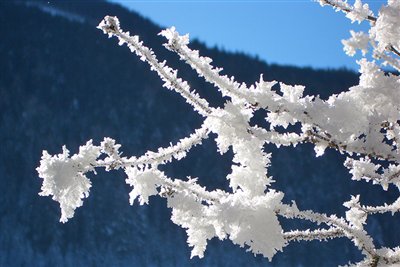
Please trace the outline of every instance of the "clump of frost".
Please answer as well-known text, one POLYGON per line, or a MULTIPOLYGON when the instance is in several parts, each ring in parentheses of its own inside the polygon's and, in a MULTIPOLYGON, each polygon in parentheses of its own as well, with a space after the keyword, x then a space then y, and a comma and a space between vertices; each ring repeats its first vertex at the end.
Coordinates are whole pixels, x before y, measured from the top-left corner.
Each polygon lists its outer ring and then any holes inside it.
POLYGON ((355 2, 352 10, 346 14, 346 17, 350 19, 352 22, 356 22, 360 23, 364 20, 370 15, 372 15, 372 13, 369 8, 369 5, 367 4, 362 4, 361 0, 355 0, 355 2))
POLYGON ((368 35, 363 32, 354 32, 352 29, 350 32, 351 36, 352 37, 346 40, 342 40, 342 44, 344 45, 344 50, 346 54, 350 56, 354 56, 356 52, 356 50, 361 50, 363 56, 365 56, 368 51, 369 37, 368 35))
POLYGON ((398 19, 400 12, 400 1, 396 0, 389 0, 387 6, 383 6, 380 11, 375 25, 371 28, 370 33, 375 36, 375 38, 378 43, 378 49, 382 51, 386 49, 387 47, 392 45, 397 48, 400 48, 400 20, 398 19))
POLYGON ((172 221, 186 229, 188 236, 188 242, 189 246, 193 247, 191 257, 197 256, 201 259, 204 255, 208 240, 216 236, 222 240, 228 238, 235 244, 246 248, 254 254, 260 254, 270 259, 286 245, 286 241, 283 237, 282 233, 283 231, 275 212, 276 207, 280 205, 283 197, 283 193, 271 190, 262 196, 250 197, 245 192, 238 192, 234 194, 221 197, 218 202, 208 206, 203 206, 194 196, 183 193, 178 193, 168 199, 168 205, 172 209, 172 221))
POLYGON ((359 198, 361 197, 358 195, 356 196, 352 196, 350 200, 344 203, 343 205, 349 209, 346 213, 346 218, 353 226, 357 228, 362 229, 363 225, 366 224, 367 215, 360 207, 359 198))
POLYGON ((39 195, 44 196, 53 196, 52 199, 60 203, 61 211, 61 216, 60 221, 64 223, 74 216, 74 212, 76 208, 82 206, 83 202, 82 199, 88 197, 91 184, 90 180, 84 174, 90 171, 95 171, 93 166, 96 162, 96 160, 100 154, 100 148, 92 145, 92 140, 89 140, 85 145, 80 147, 79 153, 69 157, 69 150, 63 145, 63 153, 53 156, 49 155, 47 151, 44 151, 40 162, 40 166, 37 169, 39 176, 44 180, 39 195))
POLYGON ((158 194, 157 188, 163 176, 161 172, 155 169, 148 169, 140 170, 134 167, 127 168, 126 173, 128 177, 125 182, 133 187, 133 189, 129 195, 130 197, 130 204, 133 205, 134 201, 138 198, 140 205, 148 204, 149 197, 158 194))

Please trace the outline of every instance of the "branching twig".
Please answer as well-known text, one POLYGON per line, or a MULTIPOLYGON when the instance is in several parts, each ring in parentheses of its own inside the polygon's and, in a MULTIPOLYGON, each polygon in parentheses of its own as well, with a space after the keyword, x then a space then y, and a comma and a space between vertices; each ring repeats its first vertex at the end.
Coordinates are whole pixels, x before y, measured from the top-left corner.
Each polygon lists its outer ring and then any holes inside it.
MULTIPOLYGON (((329 5, 340 10, 346 14, 354 11, 351 7, 351 6, 346 3, 330 0, 321 0, 319 1, 323 4, 329 5)), ((400 57, 400 51, 393 46, 394 45, 389 45, 386 49, 391 52, 400 57)), ((365 18, 368 20, 373 24, 377 22, 377 17, 370 15, 369 15, 365 18)))
POLYGON ((177 71, 170 68, 164 62, 160 63, 157 59, 152 50, 143 45, 138 36, 130 36, 128 32, 123 32, 120 28, 118 19, 116 17, 106 16, 103 21, 99 24, 98 28, 102 30, 106 34, 110 37, 115 36, 119 39, 119 44, 127 43, 128 47, 134 52, 143 60, 147 62, 151 66, 151 70, 155 70, 165 83, 164 86, 181 94, 185 99, 189 103, 194 107, 194 109, 204 116, 208 116, 212 111, 207 101, 203 99, 193 90, 191 90, 187 82, 177 77, 177 71))

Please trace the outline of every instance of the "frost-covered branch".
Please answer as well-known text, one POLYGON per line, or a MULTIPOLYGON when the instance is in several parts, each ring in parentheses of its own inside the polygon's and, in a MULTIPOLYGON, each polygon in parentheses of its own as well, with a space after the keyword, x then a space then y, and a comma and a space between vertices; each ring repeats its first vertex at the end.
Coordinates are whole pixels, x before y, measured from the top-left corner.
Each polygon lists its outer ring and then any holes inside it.
POLYGON ((119 39, 119 45, 126 43, 131 51, 136 53, 140 58, 142 60, 147 62, 151 66, 151 70, 155 70, 164 82, 164 86, 181 94, 189 104, 191 104, 201 115, 206 116, 211 112, 208 102, 200 97, 194 90, 191 90, 187 82, 177 77, 177 71, 172 69, 166 65, 166 62, 159 62, 154 54, 152 50, 143 45, 138 36, 130 36, 128 32, 121 31, 118 18, 109 16, 106 16, 103 21, 97 27, 110 37, 115 36, 119 39))
POLYGON ((329 5, 336 9, 336 11, 341 11, 346 14, 346 16, 354 22, 356 21, 360 23, 364 20, 366 19, 372 22, 376 22, 378 20, 377 19, 369 8, 368 4, 363 5, 361 1, 360 0, 356 0, 354 5, 351 5, 346 2, 348 1, 338 0, 319 0, 319 1, 322 6, 327 5, 329 5))
POLYGON ((291 133, 282 133, 282 134, 275 131, 268 131, 260 127, 256 126, 250 128, 250 130, 252 134, 261 140, 264 140, 265 143, 270 143, 274 144, 278 147, 282 145, 283 146, 295 146, 300 143, 304 142, 308 140, 307 136, 303 134, 291 133))
POLYGON ((292 241, 311 241, 315 240, 324 241, 328 241, 335 238, 345 237, 344 231, 338 228, 331 228, 329 229, 307 230, 299 231, 301 230, 295 230, 283 233, 284 238, 289 242, 292 241))
POLYGON ((168 39, 168 43, 164 45, 169 50, 177 53, 183 61, 184 60, 188 64, 202 77, 208 82, 215 85, 221 92, 225 96, 229 96, 234 101, 240 101, 240 99, 248 99, 247 91, 248 89, 245 84, 241 84, 235 81, 233 77, 223 76, 219 75, 223 68, 214 68, 211 64, 213 59, 200 56, 198 51, 193 51, 187 46, 189 42, 189 35, 181 36, 173 27, 163 31, 160 34, 168 39))
MULTIPOLYGON (((283 203, 284 192, 273 190, 274 181, 268 173, 272 155, 266 150, 265 144, 273 144, 277 146, 293 146, 309 143, 313 144, 317 156, 323 156, 325 149, 333 149, 348 156, 344 163, 354 180, 364 180, 379 184, 386 190, 391 183, 400 189, 400 80, 397 74, 388 74, 375 62, 363 58, 357 61, 360 67, 360 83, 324 101, 317 96, 304 96, 304 86, 287 84, 264 80, 262 74, 259 81, 249 87, 236 81, 231 77, 220 75, 220 69, 211 65, 212 60, 189 48, 189 35, 180 36, 173 27, 160 33, 167 38, 166 48, 174 52, 208 82, 216 86, 222 95, 228 99, 222 108, 214 108, 184 81, 177 76, 177 71, 167 66, 166 62, 159 62, 152 50, 143 45, 138 36, 132 36, 121 30, 117 17, 106 16, 98 27, 110 37, 117 37, 120 45, 126 43, 130 50, 150 65, 152 71, 156 71, 168 89, 176 91, 204 118, 202 126, 190 135, 167 147, 162 147, 138 157, 124 157, 120 151, 121 145, 111 138, 106 138, 97 146, 91 141, 80 147, 79 152, 71 156, 65 146, 60 154, 53 156, 44 151, 40 164, 37 170, 43 181, 40 195, 49 196, 60 203, 62 223, 73 217, 75 209, 82 206, 84 198, 88 197, 91 184, 87 174, 104 167, 107 171, 121 168, 127 176, 126 183, 133 187, 130 193, 130 203, 148 204, 151 197, 162 197, 167 199, 168 207, 172 209, 171 220, 186 230, 189 246, 193 248, 191 256, 203 257, 208 241, 213 238, 228 239, 255 254, 260 254, 270 259, 292 241, 327 240, 344 237, 350 239, 366 258, 354 266, 388 266, 400 263, 400 248, 376 248, 372 238, 365 228, 368 217, 378 213, 396 213, 400 211, 400 197, 392 203, 378 206, 362 205, 359 194, 343 204, 347 209, 345 216, 329 215, 309 210, 299 210, 295 204, 290 205, 283 203), (233 153, 231 171, 226 178, 229 182, 229 190, 209 190, 199 184, 199 178, 180 179, 168 177, 159 167, 172 161, 184 158, 193 146, 200 145, 211 133, 215 136, 217 152, 224 154, 230 149, 233 153), (329 227, 327 228, 283 231, 279 221, 282 217, 289 219, 298 219, 329 227), (265 128, 249 123, 257 110, 264 110, 269 127, 265 128), (298 131, 290 130, 293 125, 300 126, 298 131)), ((368 34, 351 32, 351 38, 342 42, 346 53, 353 57, 359 49, 364 57, 372 47, 372 56, 399 70, 400 24, 400 1, 390 0, 375 17, 367 5, 358 0, 353 5, 341 0, 319 0, 322 5, 330 5, 346 14, 354 22, 371 21, 371 28, 368 34)))
POLYGON ((277 214, 278 214, 287 218, 296 218, 318 223, 318 224, 323 223, 329 226, 333 226, 337 228, 342 230, 345 236, 352 240, 357 247, 364 253, 369 257, 373 257, 376 253, 376 249, 374 245, 371 237, 367 234, 365 230, 358 228, 352 226, 342 218, 338 218, 337 216, 333 215, 329 216, 325 214, 315 212, 310 210, 300 211, 296 206, 282 205, 280 209, 276 210, 277 214))
POLYGON ((101 146, 108 157, 103 160, 97 161, 94 167, 104 167, 108 170, 117 169, 121 167, 133 167, 156 166, 170 162, 174 159, 179 160, 185 157, 188 151, 195 146, 201 144, 202 140, 208 138, 209 131, 207 127, 203 124, 201 128, 197 129, 194 133, 187 137, 180 140, 174 145, 171 144, 169 147, 160 147, 157 152, 149 151, 140 157, 120 158, 118 151, 121 145, 116 145, 114 140, 107 138, 102 142, 101 146))
POLYGON ((383 168, 380 164, 376 164, 371 161, 370 158, 362 158, 358 160, 350 158, 347 158, 344 164, 350 171, 352 175, 352 179, 359 181, 362 179, 373 182, 373 184, 377 184, 381 185, 384 190, 387 190, 390 184, 395 184, 400 190, 400 165, 396 164, 389 164, 388 168, 383 168))
POLYGON ((389 213, 393 214, 400 211, 400 199, 398 199, 393 203, 389 205, 385 203, 384 205, 380 206, 367 206, 359 204, 360 194, 356 196, 352 196, 351 200, 344 203, 344 207, 345 206, 350 209, 346 213, 346 217, 348 221, 349 221, 354 225, 361 227, 361 224, 365 224, 368 215, 379 213, 389 213))
MULTIPOLYGON (((388 64, 394 67, 398 71, 400 71, 398 59, 391 58, 384 53, 384 51, 390 52, 400 58, 400 53, 399 32, 398 30, 400 23, 396 18, 400 11, 400 6, 398 0, 389 0, 387 6, 383 6, 379 12, 379 16, 374 16, 373 12, 369 8, 368 4, 362 4, 361 0, 355 0, 354 5, 347 4, 347 1, 339 0, 318 0, 322 6, 329 5, 336 9, 336 11, 342 11, 351 21, 360 23, 364 20, 368 20, 372 25, 371 29, 369 33, 371 40, 376 40, 379 45, 379 49, 374 52, 374 57, 378 59, 383 59, 388 64)), ((366 53, 365 49, 362 53, 366 53)))

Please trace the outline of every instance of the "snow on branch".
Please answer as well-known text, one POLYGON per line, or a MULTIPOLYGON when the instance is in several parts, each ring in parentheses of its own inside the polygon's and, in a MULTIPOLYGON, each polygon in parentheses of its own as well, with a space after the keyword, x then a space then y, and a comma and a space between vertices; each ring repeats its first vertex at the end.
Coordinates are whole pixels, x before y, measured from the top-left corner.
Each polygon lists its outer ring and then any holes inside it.
POLYGON ((362 4, 361 0, 355 0, 354 6, 347 3, 347 1, 339 0, 319 0, 319 1, 322 6, 326 5, 330 5, 336 9, 336 11, 341 11, 345 13, 347 18, 348 18, 353 22, 358 21, 356 22, 360 23, 364 20, 367 19, 374 22, 377 20, 376 17, 374 17, 373 13, 369 8, 368 4, 362 4))
POLYGON ((140 58, 142 60, 147 62, 151 66, 151 70, 156 71, 160 77, 165 83, 163 85, 169 89, 174 90, 183 96, 187 102, 193 106, 195 110, 199 112, 200 115, 206 116, 211 112, 208 102, 200 97, 194 90, 191 90, 187 82, 177 77, 177 71, 172 69, 166 65, 166 62, 159 62, 154 54, 152 50, 143 45, 138 36, 130 36, 128 32, 121 31, 118 18, 109 16, 106 16, 103 21, 99 24, 98 28, 100 29, 111 38, 113 36, 117 37, 121 46, 126 43, 131 51, 136 53, 140 58))
POLYGON ((191 135, 180 140, 174 145, 170 144, 170 147, 160 147, 157 152, 152 151, 148 151, 143 155, 139 157, 121 158, 118 150, 121 146, 114 143, 116 141, 110 138, 105 138, 101 145, 103 149, 102 152, 108 155, 104 160, 98 160, 95 165, 95 167, 104 167, 108 170, 117 169, 121 167, 137 167, 141 168, 146 167, 153 167, 170 162, 174 159, 179 160, 185 157, 188 151, 193 147, 201 144, 202 140, 208 138, 209 130, 204 123, 201 128, 197 129, 191 135))
POLYGON ((372 181, 373 184, 377 184, 381 185, 384 190, 387 190, 390 184, 394 184, 400 191, 400 165, 396 164, 389 164, 388 168, 383 168, 380 164, 376 164, 372 162, 369 158, 364 158, 358 159, 347 158, 344 164, 350 171, 352 175, 352 179, 358 181, 362 179, 368 181, 372 181))
POLYGON ((92 141, 90 139, 85 145, 80 147, 79 153, 69 157, 69 151, 64 145, 62 154, 59 154, 52 157, 47 151, 44 151, 40 162, 40 166, 37 169, 39 175, 43 180, 40 195, 44 196, 48 196, 52 195, 54 200, 60 203, 61 211, 62 212, 60 221, 65 222, 74 216, 74 212, 76 208, 82 206, 83 202, 82 199, 88 197, 91 184, 90 180, 85 175, 86 172, 94 171, 93 165, 100 154, 100 148, 92 145, 92 141))
POLYGON ((310 230, 308 229, 303 231, 295 230, 289 232, 285 232, 283 235, 286 240, 289 241, 310 241, 314 240, 327 241, 331 239, 342 237, 346 236, 345 235, 341 229, 337 228, 329 228, 331 229, 326 229, 310 230))
POLYGON ((348 156, 344 163, 354 180, 365 180, 381 185, 385 191, 391 183, 400 189, 400 82, 398 74, 387 74, 381 67, 388 65, 400 70, 398 46, 400 48, 400 3, 395 0, 389 0, 376 17, 367 5, 358 0, 353 5, 341 0, 320 0, 321 5, 331 5, 337 10, 342 11, 353 21, 369 20, 372 24, 368 34, 351 32, 352 38, 343 42, 347 55, 356 56, 359 49, 364 57, 372 48, 372 56, 383 62, 368 61, 365 57, 358 60, 360 75, 359 84, 323 100, 317 96, 304 96, 304 86, 264 81, 262 74, 259 81, 249 87, 236 81, 231 77, 220 75, 222 69, 211 66, 212 60, 189 48, 189 36, 180 36, 174 27, 159 33, 167 38, 166 48, 174 52, 208 82, 216 86, 221 94, 228 99, 222 108, 214 108, 184 81, 177 76, 177 71, 169 67, 166 62, 159 62, 152 50, 143 45, 138 36, 132 36, 122 30, 116 17, 108 16, 97 27, 110 37, 116 36, 120 45, 124 44, 158 73, 165 87, 178 93, 204 118, 203 124, 189 136, 169 146, 150 151, 141 156, 123 157, 120 144, 110 138, 106 138, 97 146, 90 141, 80 147, 79 152, 71 157, 65 145, 61 154, 51 156, 45 150, 37 170, 43 181, 40 195, 49 196, 60 203, 62 223, 73 217, 75 209, 83 205, 83 199, 88 197, 91 184, 87 174, 101 167, 107 170, 122 169, 126 175, 126 183, 131 186, 130 203, 149 204, 152 197, 166 198, 168 205, 172 210, 171 220, 186 230, 188 246, 192 247, 192 256, 203 257, 209 240, 215 237, 229 240, 255 254, 260 254, 271 260, 275 254, 293 241, 329 240, 335 238, 348 238, 366 257, 354 266, 398 266, 400 262, 400 248, 377 248, 365 227, 368 217, 378 213, 397 213, 400 209, 400 197, 392 203, 378 206, 368 206, 361 203, 362 195, 349 196, 350 200, 339 204, 348 208, 344 217, 334 214, 329 215, 309 210, 300 210, 292 201, 290 205, 283 203, 284 192, 273 190, 274 180, 268 174, 271 155, 266 149, 265 143, 278 146, 293 146, 309 143, 313 144, 317 156, 323 156, 325 149, 333 149, 348 156), (199 183, 199 178, 169 178, 159 167, 172 161, 184 158, 193 146, 200 145, 212 132, 215 137, 216 151, 222 154, 231 149, 233 156, 230 173, 225 177, 229 182, 230 189, 225 191, 218 189, 210 191, 199 183), (328 228, 283 231, 279 218, 305 220, 328 228), (250 124, 256 110, 263 110, 270 127, 266 128, 250 124), (300 131, 292 131, 290 125, 299 125, 300 131))
POLYGON ((220 73, 223 68, 214 68, 211 64, 213 59, 200 56, 198 51, 193 51, 187 46, 189 42, 189 35, 182 36, 172 27, 161 32, 160 34, 168 39, 168 43, 164 45, 169 50, 177 53, 180 57, 183 60, 193 68, 200 76, 205 78, 206 81, 215 85, 221 92, 223 96, 229 96, 233 102, 248 98, 247 91, 248 89, 245 84, 241 84, 235 81, 233 77, 221 76, 220 73))
MULTIPOLYGON (((362 4, 361 0, 355 0, 354 5, 347 4, 347 1, 339 0, 319 0, 321 6, 329 5, 336 9, 336 11, 343 11, 349 19, 353 22, 357 21, 359 23, 365 20, 371 21, 372 26, 369 32, 370 39, 379 43, 379 50, 381 53, 385 50, 396 55, 396 56, 400 57, 400 42, 399 44, 400 37, 398 16, 400 9, 399 2, 396 0, 389 0, 387 6, 383 6, 379 12, 378 18, 373 13, 369 8, 368 4, 362 4)), ((386 63, 394 67, 399 71, 397 62, 395 67, 390 62, 394 60, 389 58, 383 58, 386 63)), ((374 57, 378 59, 383 57, 375 52, 374 57)), ((345 51, 349 49, 349 45, 346 45, 345 51)), ((365 45, 364 48, 362 53, 366 53, 365 45)), ((354 49, 350 49, 351 52, 354 49)))

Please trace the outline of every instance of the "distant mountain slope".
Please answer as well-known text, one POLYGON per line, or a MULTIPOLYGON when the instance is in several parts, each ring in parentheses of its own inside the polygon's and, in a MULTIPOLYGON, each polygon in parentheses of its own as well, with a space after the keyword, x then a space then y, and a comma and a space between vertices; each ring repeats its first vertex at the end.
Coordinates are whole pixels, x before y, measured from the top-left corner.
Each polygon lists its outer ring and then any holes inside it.
MULTIPOLYGON (((150 206, 128 205, 129 188, 124 182, 125 177, 120 172, 102 173, 93 178, 91 194, 83 206, 77 210, 75 218, 64 224, 58 222, 60 214, 58 205, 49 198, 38 197, 41 183, 35 170, 38 165, 43 148, 53 154, 60 152, 64 143, 74 154, 79 145, 92 138, 96 143, 109 135, 122 144, 125 155, 138 155, 184 137, 200 125, 200 119, 179 96, 162 88, 162 81, 124 47, 119 47, 114 40, 107 39, 95 26, 106 14, 117 15, 125 28, 140 36, 148 46, 153 47, 158 56, 180 70, 179 74, 215 105, 221 105, 222 101, 212 86, 206 84, 174 55, 162 47, 162 38, 156 35, 161 29, 149 21, 116 5, 101 1, 31 1, 13 2, 0 2, 0 137, 1 142, 0 157, 0 266, 259 266, 269 265, 266 259, 254 256, 229 242, 211 241, 204 259, 189 259, 191 249, 187 248, 185 232, 170 222, 170 213, 164 201, 156 198, 150 200, 150 206)), ((343 208, 334 205, 367 188, 351 182, 337 155, 330 150, 325 157, 316 159, 310 146, 281 149, 273 149, 273 167, 270 171, 276 179, 276 188, 288 190, 287 199, 296 198, 301 208, 313 208, 326 212, 343 212, 343 208)), ((339 92, 357 82, 357 74, 344 70, 321 70, 272 65, 242 54, 233 54, 209 48, 194 40, 192 47, 213 58, 216 65, 224 67, 225 72, 248 84, 258 80, 261 73, 269 80, 275 79, 291 84, 305 84, 309 92, 326 97, 333 92, 339 92)), ((325 245, 317 242, 294 244, 274 258, 272 266, 330 266, 346 263, 347 259, 360 257, 347 240, 336 240, 325 245)), ((211 188, 227 186, 225 175, 230 172, 227 160, 231 155, 220 156, 216 153, 213 139, 209 139, 186 159, 168 167, 166 171, 175 177, 198 176, 201 182, 211 188)), ((383 217, 371 223, 380 242, 389 244, 400 238, 398 230, 393 231, 383 217)), ((380 190, 368 187, 371 201, 385 201, 380 190)))

